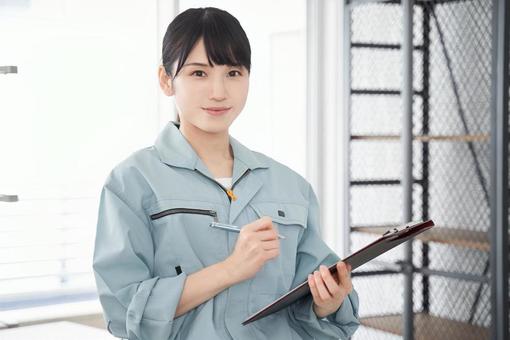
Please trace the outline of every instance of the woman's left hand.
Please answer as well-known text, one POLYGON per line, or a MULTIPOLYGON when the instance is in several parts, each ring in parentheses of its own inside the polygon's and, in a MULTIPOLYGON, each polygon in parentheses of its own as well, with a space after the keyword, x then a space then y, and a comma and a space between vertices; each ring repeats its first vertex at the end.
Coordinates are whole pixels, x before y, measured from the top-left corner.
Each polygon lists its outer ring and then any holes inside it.
POLYGON ((352 290, 352 284, 350 276, 351 269, 350 266, 341 261, 337 263, 337 277, 333 277, 326 266, 321 265, 318 271, 308 275, 308 281, 314 302, 313 308, 316 315, 320 318, 326 317, 336 311, 340 306, 346 297, 352 290))

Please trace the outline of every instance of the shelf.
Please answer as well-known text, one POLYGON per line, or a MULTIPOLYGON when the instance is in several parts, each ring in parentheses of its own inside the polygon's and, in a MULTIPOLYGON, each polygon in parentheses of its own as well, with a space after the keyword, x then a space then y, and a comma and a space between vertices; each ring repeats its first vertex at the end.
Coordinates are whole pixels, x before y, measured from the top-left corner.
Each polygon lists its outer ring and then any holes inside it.
POLYGON ((347 4, 350 5, 356 5, 375 4, 379 3, 382 4, 386 4, 401 5, 400 0, 348 0, 347 4))
MULTIPOLYGON (((484 327, 477 326, 466 323, 437 317, 422 313, 416 313, 414 319, 414 327, 415 331, 414 340, 444 339, 446 338, 451 339, 476 340, 489 338, 489 329, 484 327)), ((403 321, 401 313, 392 315, 376 316, 361 318, 361 325, 394 334, 402 336, 403 332, 403 321)))
MULTIPOLYGON (((424 242, 431 242, 456 245, 456 246, 474 249, 482 251, 488 251, 490 248, 487 232, 466 230, 454 228, 442 227, 437 227, 437 226, 419 235, 414 238, 424 242)), ((376 226, 372 227, 366 226, 352 227, 350 231, 376 235, 381 235, 394 226, 376 226)))
MULTIPOLYGON (((401 49, 401 44, 376 43, 366 42, 352 42, 351 44, 351 48, 364 49, 362 48, 371 49, 380 49, 393 50, 397 50, 401 49)), ((418 46, 413 46, 414 50, 423 50, 423 46, 421 45, 416 45, 418 46)))
MULTIPOLYGON (((351 6, 357 6, 373 4, 390 5, 401 5, 401 0, 350 0, 346 3, 351 6)), ((449 3, 460 3, 469 1, 473 0, 435 0, 433 1, 429 0, 416 0, 414 3, 415 6, 432 6, 449 3)))
MULTIPOLYGON (((351 94, 354 95, 389 95, 398 96, 402 93, 401 92, 400 90, 382 89, 351 89, 351 94)), ((412 92, 415 95, 423 95, 423 91, 416 91, 416 90, 412 92)))
MULTIPOLYGON (((369 180, 363 180, 359 179, 357 180, 353 180, 350 182, 351 186, 359 186, 386 185, 400 185, 401 181, 397 179, 391 179, 369 180)), ((413 182, 415 184, 423 184, 423 180, 419 179, 414 179, 413 182)))
MULTIPOLYGON (((489 142, 489 134, 477 134, 475 135, 424 135, 414 136, 412 140, 423 142, 441 141, 464 142, 489 142)), ((351 135, 351 140, 378 141, 399 141, 401 136, 397 135, 351 135)))

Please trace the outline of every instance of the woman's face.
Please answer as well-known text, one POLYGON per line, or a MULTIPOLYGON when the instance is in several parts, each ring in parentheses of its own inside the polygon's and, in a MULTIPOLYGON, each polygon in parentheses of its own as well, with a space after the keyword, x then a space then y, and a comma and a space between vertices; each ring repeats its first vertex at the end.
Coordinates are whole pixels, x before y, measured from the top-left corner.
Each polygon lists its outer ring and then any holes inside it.
MULTIPOLYGON (((172 82, 168 80, 170 91, 169 95, 174 95, 177 108, 182 124, 190 124, 204 131, 211 133, 225 132, 243 109, 247 98, 249 85, 249 74, 246 68, 242 66, 215 65, 211 67, 209 66, 205 48, 201 38, 192 50, 179 73, 172 82)), ((176 65, 174 65, 174 73, 176 65)))

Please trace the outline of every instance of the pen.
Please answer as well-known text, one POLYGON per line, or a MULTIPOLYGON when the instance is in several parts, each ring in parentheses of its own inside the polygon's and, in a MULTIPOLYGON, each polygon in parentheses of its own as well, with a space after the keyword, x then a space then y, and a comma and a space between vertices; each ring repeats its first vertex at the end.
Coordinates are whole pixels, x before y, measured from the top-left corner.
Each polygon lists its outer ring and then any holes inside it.
MULTIPOLYGON (((241 230, 238 226, 220 223, 218 222, 211 222, 210 225, 210 227, 216 228, 228 231, 237 232, 238 234, 241 230)), ((284 239, 286 238, 282 235, 278 234, 278 238, 280 239, 284 239)))

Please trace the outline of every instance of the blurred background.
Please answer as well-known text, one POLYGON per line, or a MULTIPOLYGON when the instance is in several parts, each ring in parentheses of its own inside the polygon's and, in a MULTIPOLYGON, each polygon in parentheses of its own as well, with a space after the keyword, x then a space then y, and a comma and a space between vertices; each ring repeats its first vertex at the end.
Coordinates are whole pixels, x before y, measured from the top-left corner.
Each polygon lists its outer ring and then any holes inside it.
POLYGON ((43 332, 48 339, 114 339, 105 328, 92 274, 92 255, 100 190, 110 170, 134 151, 152 145, 163 126, 175 117, 173 98, 165 97, 158 86, 157 69, 161 62, 161 43, 168 24, 179 13, 191 7, 219 7, 236 16, 245 30, 252 46, 252 68, 247 105, 230 130, 232 135, 253 150, 260 151, 291 167, 311 182, 321 203, 322 237, 342 257, 378 238, 385 230, 412 220, 434 219, 438 229, 377 259, 353 274, 354 285, 360 296, 362 325, 353 339, 508 339, 508 179, 509 7, 504 0, 345 0, 201 1, 0 0, 0 339, 40 339, 43 332))

